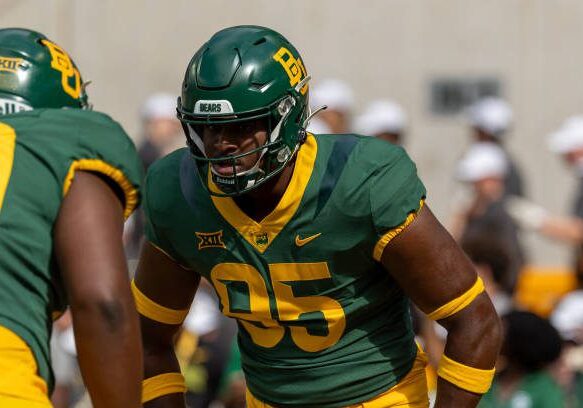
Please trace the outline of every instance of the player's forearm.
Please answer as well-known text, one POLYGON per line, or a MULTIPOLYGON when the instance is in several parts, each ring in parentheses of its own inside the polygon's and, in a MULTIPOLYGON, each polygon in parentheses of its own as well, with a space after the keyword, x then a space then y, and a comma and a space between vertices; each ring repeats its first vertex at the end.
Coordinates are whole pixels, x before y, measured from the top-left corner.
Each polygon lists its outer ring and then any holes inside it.
MULTIPOLYGON (((447 358, 470 368, 481 370, 490 370, 494 367, 501 343, 501 328, 500 321, 486 295, 482 294, 467 308, 443 322, 444 326, 449 330, 444 354, 447 358)), ((463 389, 442 378, 438 381, 436 408, 455 407, 463 408, 476 407, 481 397, 481 393, 471 392, 463 389)))
POLYGON ((437 398, 434 407, 437 408, 449 408, 453 407, 466 408, 472 408, 477 406, 482 396, 481 394, 475 394, 461 389, 441 378, 438 378, 437 387, 437 398))
POLYGON ((141 383, 143 370, 142 359, 142 352, 137 314, 128 292, 127 296, 111 300, 89 301, 71 305, 80 366, 84 380, 88 389, 94 407, 120 408, 135 407, 141 407, 141 383))
MULTIPOLYGON (((180 373, 180 368, 172 344, 163 345, 159 344, 151 344, 146 340, 144 343, 144 378, 153 378, 161 374, 170 373, 180 373)), ((144 403, 144 408, 176 408, 185 407, 184 393, 171 393, 154 399, 148 402, 144 403)))
POLYGON ((577 218, 555 217, 550 217, 543 222, 540 228, 541 233, 553 238, 572 244, 579 244, 583 242, 583 222, 577 218))

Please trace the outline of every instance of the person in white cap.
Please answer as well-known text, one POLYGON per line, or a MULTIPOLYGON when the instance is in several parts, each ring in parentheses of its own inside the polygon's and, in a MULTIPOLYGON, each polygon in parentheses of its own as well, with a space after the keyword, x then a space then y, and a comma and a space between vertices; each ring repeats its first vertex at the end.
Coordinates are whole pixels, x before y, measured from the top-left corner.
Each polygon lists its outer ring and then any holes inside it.
POLYGON ((571 386, 574 390, 579 404, 583 404, 583 115, 577 115, 566 119, 558 131, 551 134, 548 141, 550 150, 561 156, 564 160, 574 171, 579 181, 579 186, 572 210, 572 218, 564 218, 561 222, 554 220, 554 237, 575 243, 574 265, 577 281, 577 289, 566 295, 556 307, 551 316, 551 322, 558 330, 565 343, 565 353, 563 362, 572 377, 571 386))
POLYGON ((524 262, 524 252, 518 236, 518 227, 507 211, 505 205, 506 198, 504 181, 509 167, 506 155, 498 145, 487 142, 479 142, 472 145, 457 164, 456 177, 459 181, 469 184, 472 188, 473 194, 469 202, 454 215, 451 232, 454 237, 462 244, 467 241, 487 238, 495 240, 508 250, 509 261, 508 275, 503 279, 502 286, 510 294, 513 290, 518 273, 524 262))
POLYGON ((583 406, 583 294, 583 285, 577 290, 573 291, 563 297, 555 308, 550 317, 551 324, 557 329, 563 341, 563 351, 558 369, 554 372, 560 374, 561 383, 566 385, 572 405, 578 407, 583 406))
POLYGON ((573 245, 576 249, 575 260, 575 268, 583 282, 583 258, 582 254, 583 242, 583 116, 574 116, 565 120, 560 128, 549 136, 548 143, 550 150, 562 157, 579 179, 579 187, 570 216, 553 214, 539 205, 523 198, 509 197, 506 201, 506 209, 513 218, 521 227, 535 231, 553 239, 573 245))
POLYGON ((154 93, 146 99, 140 110, 140 116, 142 121, 143 131, 143 140, 139 149, 139 153, 146 169, 157 159, 184 145, 182 138, 182 131, 180 123, 176 117, 176 96, 166 93, 154 93))
POLYGON ((318 113, 311 122, 307 130, 312 133, 321 134, 339 134, 350 133, 351 129, 351 117, 354 105, 354 97, 352 89, 346 82, 336 79, 326 79, 318 83, 314 83, 310 97, 310 104, 313 111, 323 106, 327 108, 318 113))
POLYGON ((573 214, 582 219, 583 219, 583 116, 574 116, 567 119, 558 131, 554 132, 549 138, 549 146, 552 151, 562 156, 566 163, 575 170, 576 174, 580 180, 580 186, 573 210, 573 214))
POLYGON ((503 150, 508 163, 508 167, 505 178, 505 194, 524 196, 524 190, 523 179, 515 163, 503 146, 504 139, 512 123, 513 117, 513 113, 509 104, 501 98, 489 96, 483 98, 472 104, 468 110, 468 119, 473 131, 473 136, 476 142, 487 142, 499 145, 503 150))
POLYGON ((404 132, 407 120, 405 113, 399 104, 391 100, 380 99, 371 102, 360 116, 358 116, 355 122, 355 129, 357 133, 373 136, 387 141, 394 144, 401 145, 403 142, 404 132))
POLYGON ((583 245, 583 116, 574 116, 565 120, 560 128, 549 136, 548 145, 551 151, 560 155, 573 170, 580 180, 580 186, 573 207, 571 216, 563 216, 552 214, 540 206, 524 199, 513 198, 508 200, 507 207, 512 216, 523 226, 555 239, 578 246, 583 245))

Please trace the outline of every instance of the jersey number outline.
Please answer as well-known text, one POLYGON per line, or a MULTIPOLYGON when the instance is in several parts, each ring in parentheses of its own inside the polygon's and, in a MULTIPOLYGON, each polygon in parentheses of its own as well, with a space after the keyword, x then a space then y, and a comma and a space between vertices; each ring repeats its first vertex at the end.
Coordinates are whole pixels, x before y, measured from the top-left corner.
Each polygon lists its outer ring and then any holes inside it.
POLYGON ((290 331, 293 342, 301 349, 307 352, 317 352, 328 348, 337 343, 344 333, 346 322, 344 310, 339 302, 327 296, 296 296, 293 291, 293 283, 331 278, 326 261, 317 263, 277 263, 268 265, 278 317, 277 321, 273 316, 270 307, 270 298, 265 280, 256 268, 249 264, 233 263, 224 263, 216 265, 211 271, 210 276, 221 302, 223 313, 227 316, 235 318, 240 322, 249 334, 253 342, 261 347, 270 348, 275 347, 283 338, 287 327, 290 331), (227 284, 235 282, 247 285, 249 296, 249 311, 232 310, 227 284), (302 326, 300 318, 305 313, 321 312, 326 323, 326 335, 310 334, 307 327, 302 326))
POLYGON ((2 210, 5 194, 8 187, 13 165, 14 155, 16 144, 16 135, 14 129, 6 124, 0 123, 0 211, 2 210))

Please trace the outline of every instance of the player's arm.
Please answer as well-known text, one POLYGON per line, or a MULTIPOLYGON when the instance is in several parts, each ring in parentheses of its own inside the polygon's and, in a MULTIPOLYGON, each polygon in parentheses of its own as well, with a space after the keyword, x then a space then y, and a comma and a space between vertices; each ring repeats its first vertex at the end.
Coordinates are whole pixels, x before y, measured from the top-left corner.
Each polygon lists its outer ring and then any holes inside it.
POLYGON ((415 219, 386 245, 382 254, 381 261, 385 268, 390 271, 398 283, 419 308, 447 329, 448 333, 444 356, 440 362, 438 370, 439 379, 438 383, 436 407, 475 407, 481 396, 489 387, 493 374, 493 370, 501 341, 501 327, 499 319, 488 296, 484 292, 473 266, 452 238, 436 219, 429 209, 425 205, 418 213, 415 219))
POLYGON ((123 408, 140 406, 142 370, 142 354, 139 331, 138 318, 130 289, 128 273, 122 242, 122 233, 124 221, 122 203, 110 185, 97 175, 79 171, 62 203, 54 230, 55 252, 69 299, 81 371, 94 407, 123 408))
POLYGON ((175 338, 188 311, 200 281, 200 275, 181 266, 160 249, 147 241, 143 247, 135 278, 132 287, 140 315, 144 354, 144 383, 142 399, 146 408, 185 407, 184 393, 185 387, 174 349, 175 338))

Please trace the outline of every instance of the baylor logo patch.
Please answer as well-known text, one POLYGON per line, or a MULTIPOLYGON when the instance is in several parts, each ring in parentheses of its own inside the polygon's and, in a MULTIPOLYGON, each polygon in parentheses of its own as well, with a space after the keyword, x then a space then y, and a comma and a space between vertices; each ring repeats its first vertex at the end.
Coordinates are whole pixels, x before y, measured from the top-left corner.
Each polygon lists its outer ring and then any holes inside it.
POLYGON ((198 243, 198 249, 201 250, 207 248, 226 248, 226 247, 222 239, 223 234, 223 230, 209 233, 201 232, 195 232, 195 234, 199 240, 198 243))
POLYGON ((268 234, 266 233, 256 233, 254 236, 255 242, 257 246, 263 246, 267 245, 269 241, 268 234))

